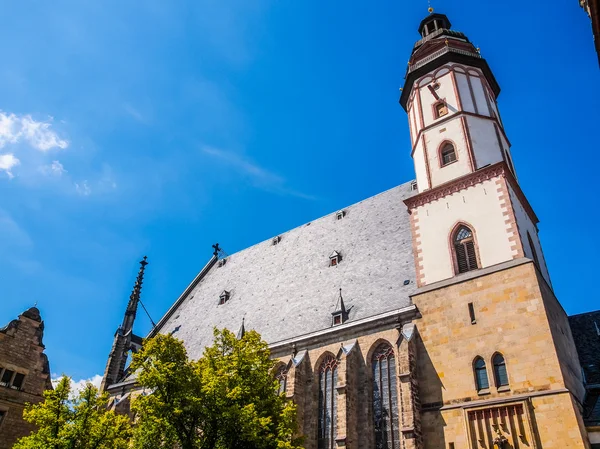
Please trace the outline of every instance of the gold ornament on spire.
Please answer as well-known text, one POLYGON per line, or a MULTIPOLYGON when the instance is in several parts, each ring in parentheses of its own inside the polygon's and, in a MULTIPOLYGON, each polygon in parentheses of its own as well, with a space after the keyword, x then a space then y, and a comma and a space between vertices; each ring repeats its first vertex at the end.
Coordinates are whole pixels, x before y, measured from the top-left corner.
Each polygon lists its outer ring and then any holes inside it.
POLYGON ((432 6, 431 5, 431 0, 428 0, 428 11, 431 15, 434 11, 434 10, 432 6))

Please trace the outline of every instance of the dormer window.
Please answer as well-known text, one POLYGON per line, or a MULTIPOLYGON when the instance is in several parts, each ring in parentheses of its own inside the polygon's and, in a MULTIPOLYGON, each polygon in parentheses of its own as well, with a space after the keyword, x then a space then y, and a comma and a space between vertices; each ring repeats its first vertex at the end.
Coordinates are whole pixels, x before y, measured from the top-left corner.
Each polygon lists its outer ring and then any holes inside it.
POLYGON ((218 267, 222 267, 227 263, 227 259, 220 259, 218 263, 218 267))
POLYGON ((277 237, 273 238, 272 243, 273 246, 277 245, 281 240, 281 237, 279 236, 275 236, 277 237))
POLYGON ((416 181, 412 181, 410 186, 411 190, 412 191, 416 191, 418 190, 418 186, 416 181))
POLYGON ((442 117, 448 114, 448 109, 447 105, 445 101, 441 101, 434 104, 434 118, 437 119, 442 117))
POLYGON ((344 323, 348 318, 348 312, 345 307, 344 301, 342 295, 342 291, 340 287, 339 296, 335 310, 332 314, 332 326, 340 325, 344 323))
POLYGON ((329 256, 330 262, 330 266, 337 266, 341 261, 341 255, 336 251, 335 251, 329 256))
POLYGON ((231 292, 224 290, 219 297, 219 305, 224 305, 230 298, 230 293, 231 292))
POLYGON ((333 315, 333 326, 338 325, 343 323, 343 317, 341 312, 338 313, 333 315))
POLYGON ((346 211, 345 210, 341 210, 336 213, 336 219, 339 220, 343 219, 345 217, 346 213, 346 211))

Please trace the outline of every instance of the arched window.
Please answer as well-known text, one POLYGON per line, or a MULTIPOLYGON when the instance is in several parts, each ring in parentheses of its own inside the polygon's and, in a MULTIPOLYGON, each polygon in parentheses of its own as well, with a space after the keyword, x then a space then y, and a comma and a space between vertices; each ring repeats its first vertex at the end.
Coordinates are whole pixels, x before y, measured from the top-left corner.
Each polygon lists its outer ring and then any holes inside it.
POLYGON ((474 371, 475 377, 476 387, 478 391, 485 390, 489 388, 489 383, 487 375, 487 371, 485 361, 481 357, 477 357, 474 362, 473 367, 474 365, 474 371))
POLYGON ((275 377, 278 382, 278 394, 281 394, 286 392, 287 384, 287 366, 282 364, 283 365, 280 365, 276 372, 275 377))
POLYGON ((400 445, 398 411, 398 400, 397 395, 395 358, 393 348, 388 343, 382 343, 376 350, 372 357, 373 379, 373 410, 375 437, 375 449, 399 449, 400 445))
POLYGON ((471 230, 467 226, 461 225, 455 232, 453 238, 453 244, 455 252, 456 262, 458 273, 462 273, 479 268, 477 258, 473 234, 471 230))
POLYGON ((539 261, 535 247, 533 241, 529 232, 527 232, 528 241, 532 254, 533 259, 536 265, 541 269, 540 266, 539 261))
POLYGON ((329 355, 324 359, 319 368, 319 399, 318 432, 318 449, 332 449, 336 447, 335 436, 336 438, 337 424, 336 416, 337 410, 337 394, 336 390, 337 378, 337 368, 338 362, 333 356, 329 355))
POLYGON ((505 360, 502 354, 498 353, 494 355, 492 360, 493 364, 494 374, 494 378, 496 387, 508 386, 509 384, 507 372, 506 367, 505 360))
POLYGON ((451 163, 457 160, 455 149, 453 145, 449 141, 441 147, 440 154, 440 163, 442 167, 451 163))

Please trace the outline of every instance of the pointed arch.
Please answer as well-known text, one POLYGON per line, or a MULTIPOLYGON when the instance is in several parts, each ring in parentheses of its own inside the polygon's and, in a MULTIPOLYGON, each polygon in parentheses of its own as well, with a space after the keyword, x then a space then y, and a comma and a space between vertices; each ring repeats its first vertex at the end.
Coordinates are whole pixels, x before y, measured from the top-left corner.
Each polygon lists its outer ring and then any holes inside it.
POLYGON ((372 370, 372 403, 375 445, 375 449, 400 449, 398 406, 398 398, 396 364, 396 355, 393 347, 388 341, 381 341, 374 345, 374 350, 370 351, 370 362, 372 370))
POLYGON ((480 391, 489 389, 489 382, 487 373, 487 369, 485 361, 481 356, 477 356, 473 362, 473 368, 476 390, 480 391))
POLYGON ((278 394, 280 395, 286 393, 287 389, 287 379, 289 368, 289 364, 281 363, 277 364, 274 370, 274 376, 278 383, 278 394))
POLYGON ((535 246, 530 234, 528 230, 527 232, 527 236, 533 259, 539 270, 541 270, 541 266, 540 265, 539 260, 535 246))
POLYGON ((449 236, 449 244, 451 251, 455 275, 481 268, 478 245, 474 227, 466 222, 460 221, 455 224, 449 236))
POLYGON ((492 362, 494 378, 494 381, 496 388, 505 387, 509 385, 509 381, 508 376, 506 365, 505 358, 500 352, 496 352, 492 357, 492 362))
POLYGON ((317 418, 318 424, 317 428, 318 434, 318 449, 333 449, 337 446, 335 439, 337 435, 337 388, 338 360, 332 353, 325 353, 320 358, 317 365, 318 383, 318 390, 319 394, 318 401, 318 414, 317 418))
POLYGON ((454 162, 458 161, 458 155, 457 148, 454 142, 450 140, 444 140, 438 147, 437 154, 440 168, 448 165, 454 162))

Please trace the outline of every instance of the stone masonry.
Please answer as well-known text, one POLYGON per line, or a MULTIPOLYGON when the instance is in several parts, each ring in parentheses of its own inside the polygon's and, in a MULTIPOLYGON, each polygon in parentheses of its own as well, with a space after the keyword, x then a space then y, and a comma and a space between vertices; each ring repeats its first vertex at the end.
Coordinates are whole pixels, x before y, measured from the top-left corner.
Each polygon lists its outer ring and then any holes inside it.
POLYGON ((0 330, 0 449, 10 449, 19 438, 27 435, 36 428, 22 419, 23 411, 26 403, 36 403, 42 400, 44 391, 51 388, 49 363, 44 351, 43 337, 44 325, 38 309, 34 307, 24 312, 16 319, 0 330))

